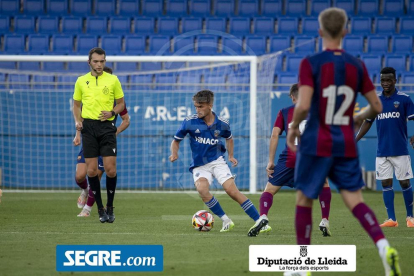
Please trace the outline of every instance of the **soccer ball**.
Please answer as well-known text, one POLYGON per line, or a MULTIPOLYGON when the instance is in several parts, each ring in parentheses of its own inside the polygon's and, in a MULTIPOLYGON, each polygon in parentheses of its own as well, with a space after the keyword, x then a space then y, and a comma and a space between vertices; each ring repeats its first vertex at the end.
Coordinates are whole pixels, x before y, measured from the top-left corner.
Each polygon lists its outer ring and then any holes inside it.
POLYGON ((193 217, 192 220, 192 224, 194 228, 195 229, 199 231, 207 232, 211 230, 213 227, 214 223, 214 219, 212 214, 207 211, 203 210, 199 210, 201 211, 196 212, 193 217))

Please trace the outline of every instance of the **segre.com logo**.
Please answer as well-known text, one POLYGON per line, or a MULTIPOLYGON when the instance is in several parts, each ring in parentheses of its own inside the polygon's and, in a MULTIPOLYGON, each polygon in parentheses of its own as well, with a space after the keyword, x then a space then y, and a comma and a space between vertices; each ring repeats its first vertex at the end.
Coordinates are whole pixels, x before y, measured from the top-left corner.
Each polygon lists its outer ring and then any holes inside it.
POLYGON ((163 271, 163 245, 56 245, 56 271, 109 271, 113 272, 134 271, 163 271))

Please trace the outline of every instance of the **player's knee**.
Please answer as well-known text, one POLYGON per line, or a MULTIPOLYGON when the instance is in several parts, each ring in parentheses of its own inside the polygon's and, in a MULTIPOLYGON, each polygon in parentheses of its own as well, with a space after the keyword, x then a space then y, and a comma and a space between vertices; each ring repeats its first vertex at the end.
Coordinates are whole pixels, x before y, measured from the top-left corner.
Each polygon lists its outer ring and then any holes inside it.
POLYGON ((406 189, 409 188, 410 184, 410 181, 408 180, 401 180, 400 183, 400 185, 402 189, 406 189))
POLYGON ((107 169, 105 167, 105 171, 108 177, 112 178, 116 176, 116 169, 115 167, 111 167, 107 169))
POLYGON ((98 169, 96 168, 88 168, 87 171, 87 175, 91 177, 93 177, 97 175, 98 173, 98 169))
POLYGON ((268 183, 265 188, 264 192, 271 193, 269 194, 275 195, 277 191, 277 187, 269 183, 268 183))
POLYGON ((383 188, 392 186, 393 184, 393 180, 391 179, 385 179, 387 180, 383 180, 381 181, 382 185, 383 188))
POLYGON ((86 170, 84 174, 76 173, 75 179, 77 183, 81 183, 85 180, 86 176, 86 170))

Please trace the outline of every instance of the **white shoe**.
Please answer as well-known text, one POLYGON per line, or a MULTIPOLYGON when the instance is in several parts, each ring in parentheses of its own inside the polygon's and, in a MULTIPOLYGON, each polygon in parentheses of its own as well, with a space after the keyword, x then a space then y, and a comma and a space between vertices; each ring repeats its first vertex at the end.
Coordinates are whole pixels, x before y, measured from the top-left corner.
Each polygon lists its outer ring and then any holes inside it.
POLYGON ((380 252, 380 256, 382 260, 384 267, 386 276, 400 276, 401 274, 401 270, 399 264, 399 259, 398 252, 393 248, 389 246, 386 246, 383 252, 380 252))
POLYGON ((311 276, 311 272, 293 272, 287 271, 289 272, 284 272, 284 274, 282 275, 287 276, 311 276))
POLYGON ((81 213, 78 214, 77 217, 89 217, 90 215, 90 211, 84 208, 83 208, 81 212, 81 213))
POLYGON ((228 220, 224 222, 223 221, 223 226, 221 230, 219 231, 222 232, 227 232, 231 231, 234 227, 235 226, 233 222, 231 221, 233 220, 228 219, 230 220, 228 220))
POLYGON ((77 203, 78 208, 82 209, 85 205, 87 200, 88 192, 85 192, 83 190, 78 198, 77 203))
MULTIPOLYGON (((261 230, 268 224, 268 219, 266 215, 262 215, 256 222, 249 230, 248 235, 250 237, 254 237, 258 235, 259 233, 263 233, 262 232, 261 230)), ((269 231, 267 227, 267 231, 266 232, 270 231, 271 229, 271 226, 270 229, 269 231)))
POLYGON ((331 236, 330 225, 329 227, 329 222, 328 220, 324 218, 324 220, 323 218, 319 225, 319 229, 321 230, 324 237, 331 236))
POLYGON ((260 231, 260 233, 266 233, 272 231, 272 227, 268 225, 265 225, 260 231))

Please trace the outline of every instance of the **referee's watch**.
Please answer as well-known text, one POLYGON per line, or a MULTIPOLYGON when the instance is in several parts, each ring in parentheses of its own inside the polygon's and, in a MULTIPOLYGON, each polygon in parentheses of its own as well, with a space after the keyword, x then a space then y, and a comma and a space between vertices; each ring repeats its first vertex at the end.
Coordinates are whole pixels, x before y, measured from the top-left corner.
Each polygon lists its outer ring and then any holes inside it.
POLYGON ((111 111, 112 115, 113 116, 117 115, 116 114, 114 110, 111 111))

